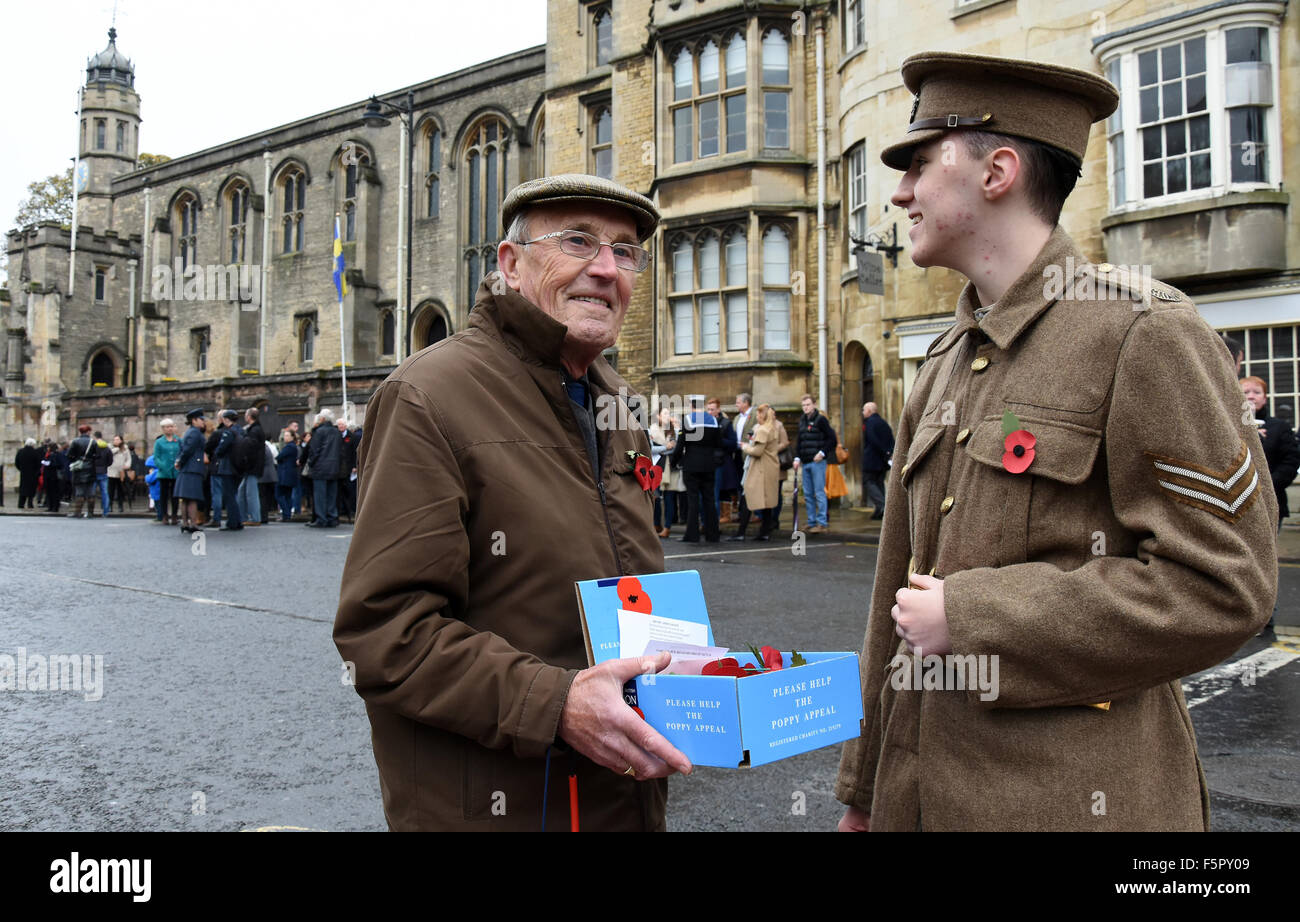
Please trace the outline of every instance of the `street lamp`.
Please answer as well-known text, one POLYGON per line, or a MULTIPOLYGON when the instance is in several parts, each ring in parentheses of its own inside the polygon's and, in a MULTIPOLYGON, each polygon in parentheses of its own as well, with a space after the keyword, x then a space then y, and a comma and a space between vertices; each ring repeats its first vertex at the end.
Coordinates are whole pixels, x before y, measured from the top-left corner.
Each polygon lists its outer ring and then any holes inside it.
POLYGON ((408 324, 411 306, 411 282, 410 249, 412 237, 412 188, 411 175, 414 139, 414 109, 413 92, 408 90, 404 103, 391 103, 372 95, 362 116, 363 124, 370 128, 385 128, 392 122, 384 113, 398 116, 401 129, 401 161, 399 169, 401 190, 399 200, 399 238, 397 272, 399 290, 397 300, 401 314, 398 328, 401 332, 398 338, 396 359, 399 363, 404 359, 409 338, 408 324))

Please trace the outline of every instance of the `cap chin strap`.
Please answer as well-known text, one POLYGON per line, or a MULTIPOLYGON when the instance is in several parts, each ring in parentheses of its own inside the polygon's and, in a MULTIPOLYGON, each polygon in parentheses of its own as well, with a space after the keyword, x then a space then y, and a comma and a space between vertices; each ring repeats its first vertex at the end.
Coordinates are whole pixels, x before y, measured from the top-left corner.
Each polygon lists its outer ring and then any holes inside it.
POLYGON ((911 123, 907 128, 907 132, 936 128, 947 128, 970 127, 989 124, 993 118, 992 113, 986 113, 978 117, 966 117, 955 114, 918 120, 911 123))

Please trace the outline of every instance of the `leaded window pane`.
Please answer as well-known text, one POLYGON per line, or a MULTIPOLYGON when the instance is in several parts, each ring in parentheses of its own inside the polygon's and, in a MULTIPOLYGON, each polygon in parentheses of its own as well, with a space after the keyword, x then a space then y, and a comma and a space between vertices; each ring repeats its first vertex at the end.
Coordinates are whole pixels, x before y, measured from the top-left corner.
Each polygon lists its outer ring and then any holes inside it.
POLYGON ((700 352, 714 352, 719 351, 720 324, 719 319, 719 299, 717 295, 708 295, 700 298, 700 321, 701 325, 700 336, 701 340, 700 347, 700 352))
POLYGON ((727 238, 726 247, 726 282, 727 286, 747 285, 747 239, 744 231, 736 231, 727 238))
POLYGON ((684 47, 678 51, 673 63, 674 100, 682 100, 692 98, 692 57, 690 51, 684 47))
POLYGON ((692 158, 692 108, 688 105, 673 110, 674 132, 674 163, 689 162, 692 158))
POLYGON ((745 93, 741 92, 726 97, 725 103, 726 115, 726 148, 728 152, 744 151, 746 144, 746 100, 745 93))
POLYGON ((692 247, 689 241, 681 240, 676 245, 673 251, 673 262, 672 291, 689 291, 693 289, 692 247))
POLYGON ((699 94, 717 93, 719 83, 719 54, 717 45, 710 39, 701 50, 699 60, 700 75, 699 80, 699 94))
POLYGON ((694 352, 693 313, 692 302, 690 298, 681 298, 672 300, 672 309, 674 336, 674 355, 690 354, 694 352))
POLYGON ((789 94, 784 92, 766 92, 764 96, 765 130, 765 147, 772 148, 785 149, 789 147, 788 112, 789 94))
POLYGON ((765 84, 773 84, 784 85, 789 83, 789 57, 788 42, 782 33, 774 29, 768 31, 763 38, 761 47, 762 69, 762 79, 765 84))
POLYGON ((718 122, 718 102, 716 98, 699 103, 699 154, 701 158, 717 155, 719 151, 718 122))
POLYGON ((788 236, 781 227, 772 227, 763 235, 763 284, 790 285, 790 264, 788 236))
POLYGON ((764 291, 764 344, 766 349, 791 349, 790 328, 790 292, 764 291))
POLYGON ((735 34, 727 44, 726 55, 726 84, 728 88, 744 87, 746 75, 746 40, 741 34, 735 34))
POLYGON ((727 350, 744 350, 748 348, 747 309, 747 294, 743 292, 731 292, 726 295, 727 350))
POLYGON ((698 246, 699 254, 700 288, 720 288, 719 263, 719 241, 716 236, 709 234, 701 240, 698 246))

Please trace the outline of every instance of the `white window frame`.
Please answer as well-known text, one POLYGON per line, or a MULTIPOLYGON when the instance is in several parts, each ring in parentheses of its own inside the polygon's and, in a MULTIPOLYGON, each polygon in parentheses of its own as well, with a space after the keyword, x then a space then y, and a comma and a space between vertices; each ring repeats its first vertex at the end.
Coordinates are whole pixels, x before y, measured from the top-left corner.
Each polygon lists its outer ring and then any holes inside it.
POLYGON ((1110 213, 1134 212, 1172 204, 1210 199, 1233 192, 1260 189, 1278 189, 1282 182, 1282 147, 1281 120, 1286 103, 1281 94, 1279 24, 1286 5, 1275 0, 1210 11, 1102 43, 1097 50, 1103 74, 1114 59, 1120 60, 1121 96, 1119 114, 1122 120, 1124 161, 1124 190, 1116 190, 1109 140, 1107 144, 1107 198, 1110 213), (1210 118, 1211 181, 1208 187, 1146 198, 1141 194, 1143 182, 1138 59, 1137 55, 1200 35, 1205 35, 1207 112, 1210 118), (1272 105, 1268 107, 1266 132, 1267 178, 1265 182, 1231 182, 1229 126, 1225 105, 1226 31, 1246 27, 1262 28, 1267 31, 1272 84, 1272 105))

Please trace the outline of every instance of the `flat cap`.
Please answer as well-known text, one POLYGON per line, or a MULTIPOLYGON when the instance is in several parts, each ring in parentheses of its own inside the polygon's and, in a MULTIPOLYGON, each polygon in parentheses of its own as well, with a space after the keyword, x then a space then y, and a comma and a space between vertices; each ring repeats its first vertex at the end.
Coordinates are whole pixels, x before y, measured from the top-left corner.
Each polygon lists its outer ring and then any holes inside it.
POLYGON ((643 241, 652 234, 660 219, 657 209, 648 198, 609 180, 596 176, 584 174, 562 174, 556 176, 539 178, 518 185, 508 194, 502 206, 502 226, 508 229, 516 216, 525 208, 544 204, 585 201, 621 207, 630 214, 637 229, 638 241, 643 241))
POLYGON ((201 408, 196 408, 186 412, 185 417, 186 421, 188 422, 195 418, 205 418, 205 411, 201 408))
POLYGON ((1091 125, 1109 116, 1118 105, 1119 93, 1108 80, 1086 71, 1034 61, 957 53, 926 52, 906 58, 901 67, 904 84, 916 97, 905 136, 882 149, 881 158, 886 165, 905 172, 909 167, 913 149, 941 137, 946 131, 963 129, 984 131, 1034 140, 1064 150, 1082 163, 1091 125))

